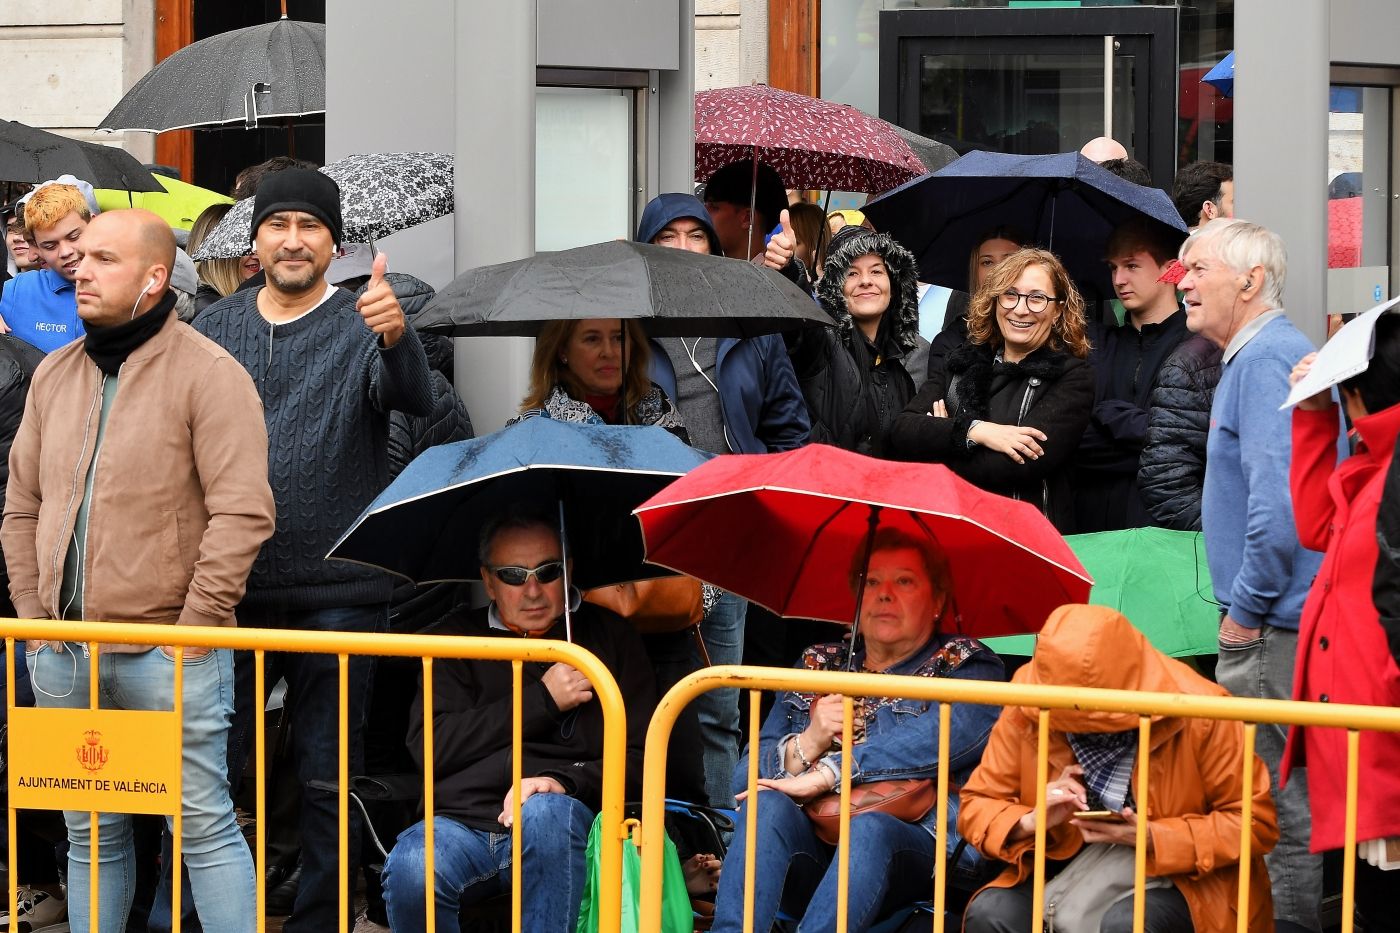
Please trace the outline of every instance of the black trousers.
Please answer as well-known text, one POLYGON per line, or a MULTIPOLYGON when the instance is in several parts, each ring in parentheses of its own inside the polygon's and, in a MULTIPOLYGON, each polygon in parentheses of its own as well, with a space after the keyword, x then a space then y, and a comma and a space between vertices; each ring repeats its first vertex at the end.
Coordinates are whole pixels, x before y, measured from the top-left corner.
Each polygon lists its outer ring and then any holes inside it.
MULTIPOLYGON (((964 916, 964 933, 1029 933, 1032 929, 1032 882, 1028 881, 1010 888, 988 888, 974 898, 964 916)), ((1146 891, 1144 933, 1195 933, 1186 899, 1176 887, 1152 888, 1146 891)), ((1100 924, 1100 933, 1132 933, 1134 898, 1130 896, 1118 902, 1107 911, 1100 924)), ((1041 927, 1038 922, 1033 928, 1038 931, 1041 927)))

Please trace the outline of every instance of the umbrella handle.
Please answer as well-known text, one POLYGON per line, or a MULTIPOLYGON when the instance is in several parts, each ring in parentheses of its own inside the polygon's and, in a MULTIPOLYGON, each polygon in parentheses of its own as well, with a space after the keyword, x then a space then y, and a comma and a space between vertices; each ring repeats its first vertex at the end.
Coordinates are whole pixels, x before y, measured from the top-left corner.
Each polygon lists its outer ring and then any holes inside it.
POLYGON ((851 642, 846 661, 846 671, 853 670, 854 659, 856 648, 856 640, 866 584, 869 564, 873 549, 874 538, 878 529, 880 513, 883 507, 871 504, 863 555, 856 593, 856 601, 851 630, 851 642))
POLYGON ((569 569, 569 560, 564 507, 562 496, 558 501, 560 546, 563 565, 564 602, 564 615, 566 631, 566 641, 573 643, 571 601, 571 583, 569 569))

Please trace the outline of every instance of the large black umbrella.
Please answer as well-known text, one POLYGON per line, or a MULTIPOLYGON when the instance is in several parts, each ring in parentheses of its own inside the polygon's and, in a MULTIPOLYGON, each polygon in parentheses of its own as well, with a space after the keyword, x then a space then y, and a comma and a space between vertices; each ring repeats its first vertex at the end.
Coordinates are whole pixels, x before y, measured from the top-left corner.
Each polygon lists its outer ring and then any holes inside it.
POLYGON ((184 128, 220 128, 239 123, 251 129, 268 120, 280 121, 325 112, 325 24, 289 20, 284 16, 279 21, 230 31, 199 40, 162 60, 133 86, 99 124, 100 130, 158 132, 184 128))
POLYGON ((876 228, 893 236, 917 257, 922 281, 957 289, 966 288, 969 255, 987 230, 1006 225, 1024 231, 1034 244, 1055 251, 1086 298, 1109 299, 1114 293, 1103 252, 1115 227, 1135 217, 1146 221, 1181 239, 1187 232, 1168 194, 1159 189, 1140 186, 1124 180, 1077 153, 1029 156, 973 151, 931 175, 914 180, 867 203, 863 209, 876 228))
POLYGON ((164 190, 133 156, 121 149, 72 139, 16 122, 0 120, 0 180, 37 183, 70 174, 90 183, 93 187, 138 192, 155 192, 164 190))
POLYGON ((777 272, 745 261, 626 241, 611 241, 558 252, 543 252, 526 259, 468 270, 439 292, 414 321, 419 330, 450 335, 534 336, 550 321, 606 317, 641 320, 649 336, 749 337, 834 322, 808 295, 777 272))

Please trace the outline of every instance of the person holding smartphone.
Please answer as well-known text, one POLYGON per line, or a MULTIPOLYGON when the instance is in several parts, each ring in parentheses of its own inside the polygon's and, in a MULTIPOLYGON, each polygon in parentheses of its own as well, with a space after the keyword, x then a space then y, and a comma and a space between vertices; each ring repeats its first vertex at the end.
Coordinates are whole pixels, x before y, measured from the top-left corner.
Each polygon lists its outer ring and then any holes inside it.
MULTIPOLYGON (((1140 767, 1138 714, 1075 709, 1050 712, 1049 766, 1045 815, 1047 874, 1072 876, 1076 860, 1087 857, 1097 867, 1090 874, 1102 920, 1094 925, 1077 916, 1054 915, 1055 930, 1097 929, 1103 933, 1125 933, 1133 929, 1133 859, 1140 814, 1147 814, 1145 929, 1165 933, 1229 933, 1237 928, 1244 732, 1241 722, 1157 717, 1151 724, 1150 779, 1146 801, 1135 800, 1140 767)), ((994 727, 980 764, 962 788, 957 831, 986 857, 1007 862, 1006 870, 972 898, 964 917, 966 933, 1020 933, 1032 927, 1033 868, 1036 827, 1038 709, 1007 706, 994 727)), ((1058 608, 1041 631, 1034 658, 1013 677, 1013 682, 1182 694, 1223 695, 1226 691, 1156 650, 1124 616, 1106 607, 1074 605, 1058 608)), ((1248 931, 1272 933, 1273 919, 1269 879, 1263 858, 1278 837, 1268 771, 1258 755, 1253 755, 1251 864, 1248 931)), ((1046 915, 1055 909, 1056 899, 1046 894, 1046 915)))

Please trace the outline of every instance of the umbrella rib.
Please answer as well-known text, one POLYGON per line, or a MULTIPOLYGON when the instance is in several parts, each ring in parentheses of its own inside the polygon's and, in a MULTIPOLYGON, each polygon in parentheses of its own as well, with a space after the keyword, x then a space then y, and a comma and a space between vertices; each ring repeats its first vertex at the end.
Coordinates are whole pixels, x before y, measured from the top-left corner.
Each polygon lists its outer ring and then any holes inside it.
POLYGON ((823 520, 813 533, 804 551, 801 559, 796 565, 799 570, 789 582, 784 599, 784 605, 789 605, 793 598, 801 575, 800 569, 805 566, 824 530, 853 503, 848 500, 843 500, 838 508, 823 520))

